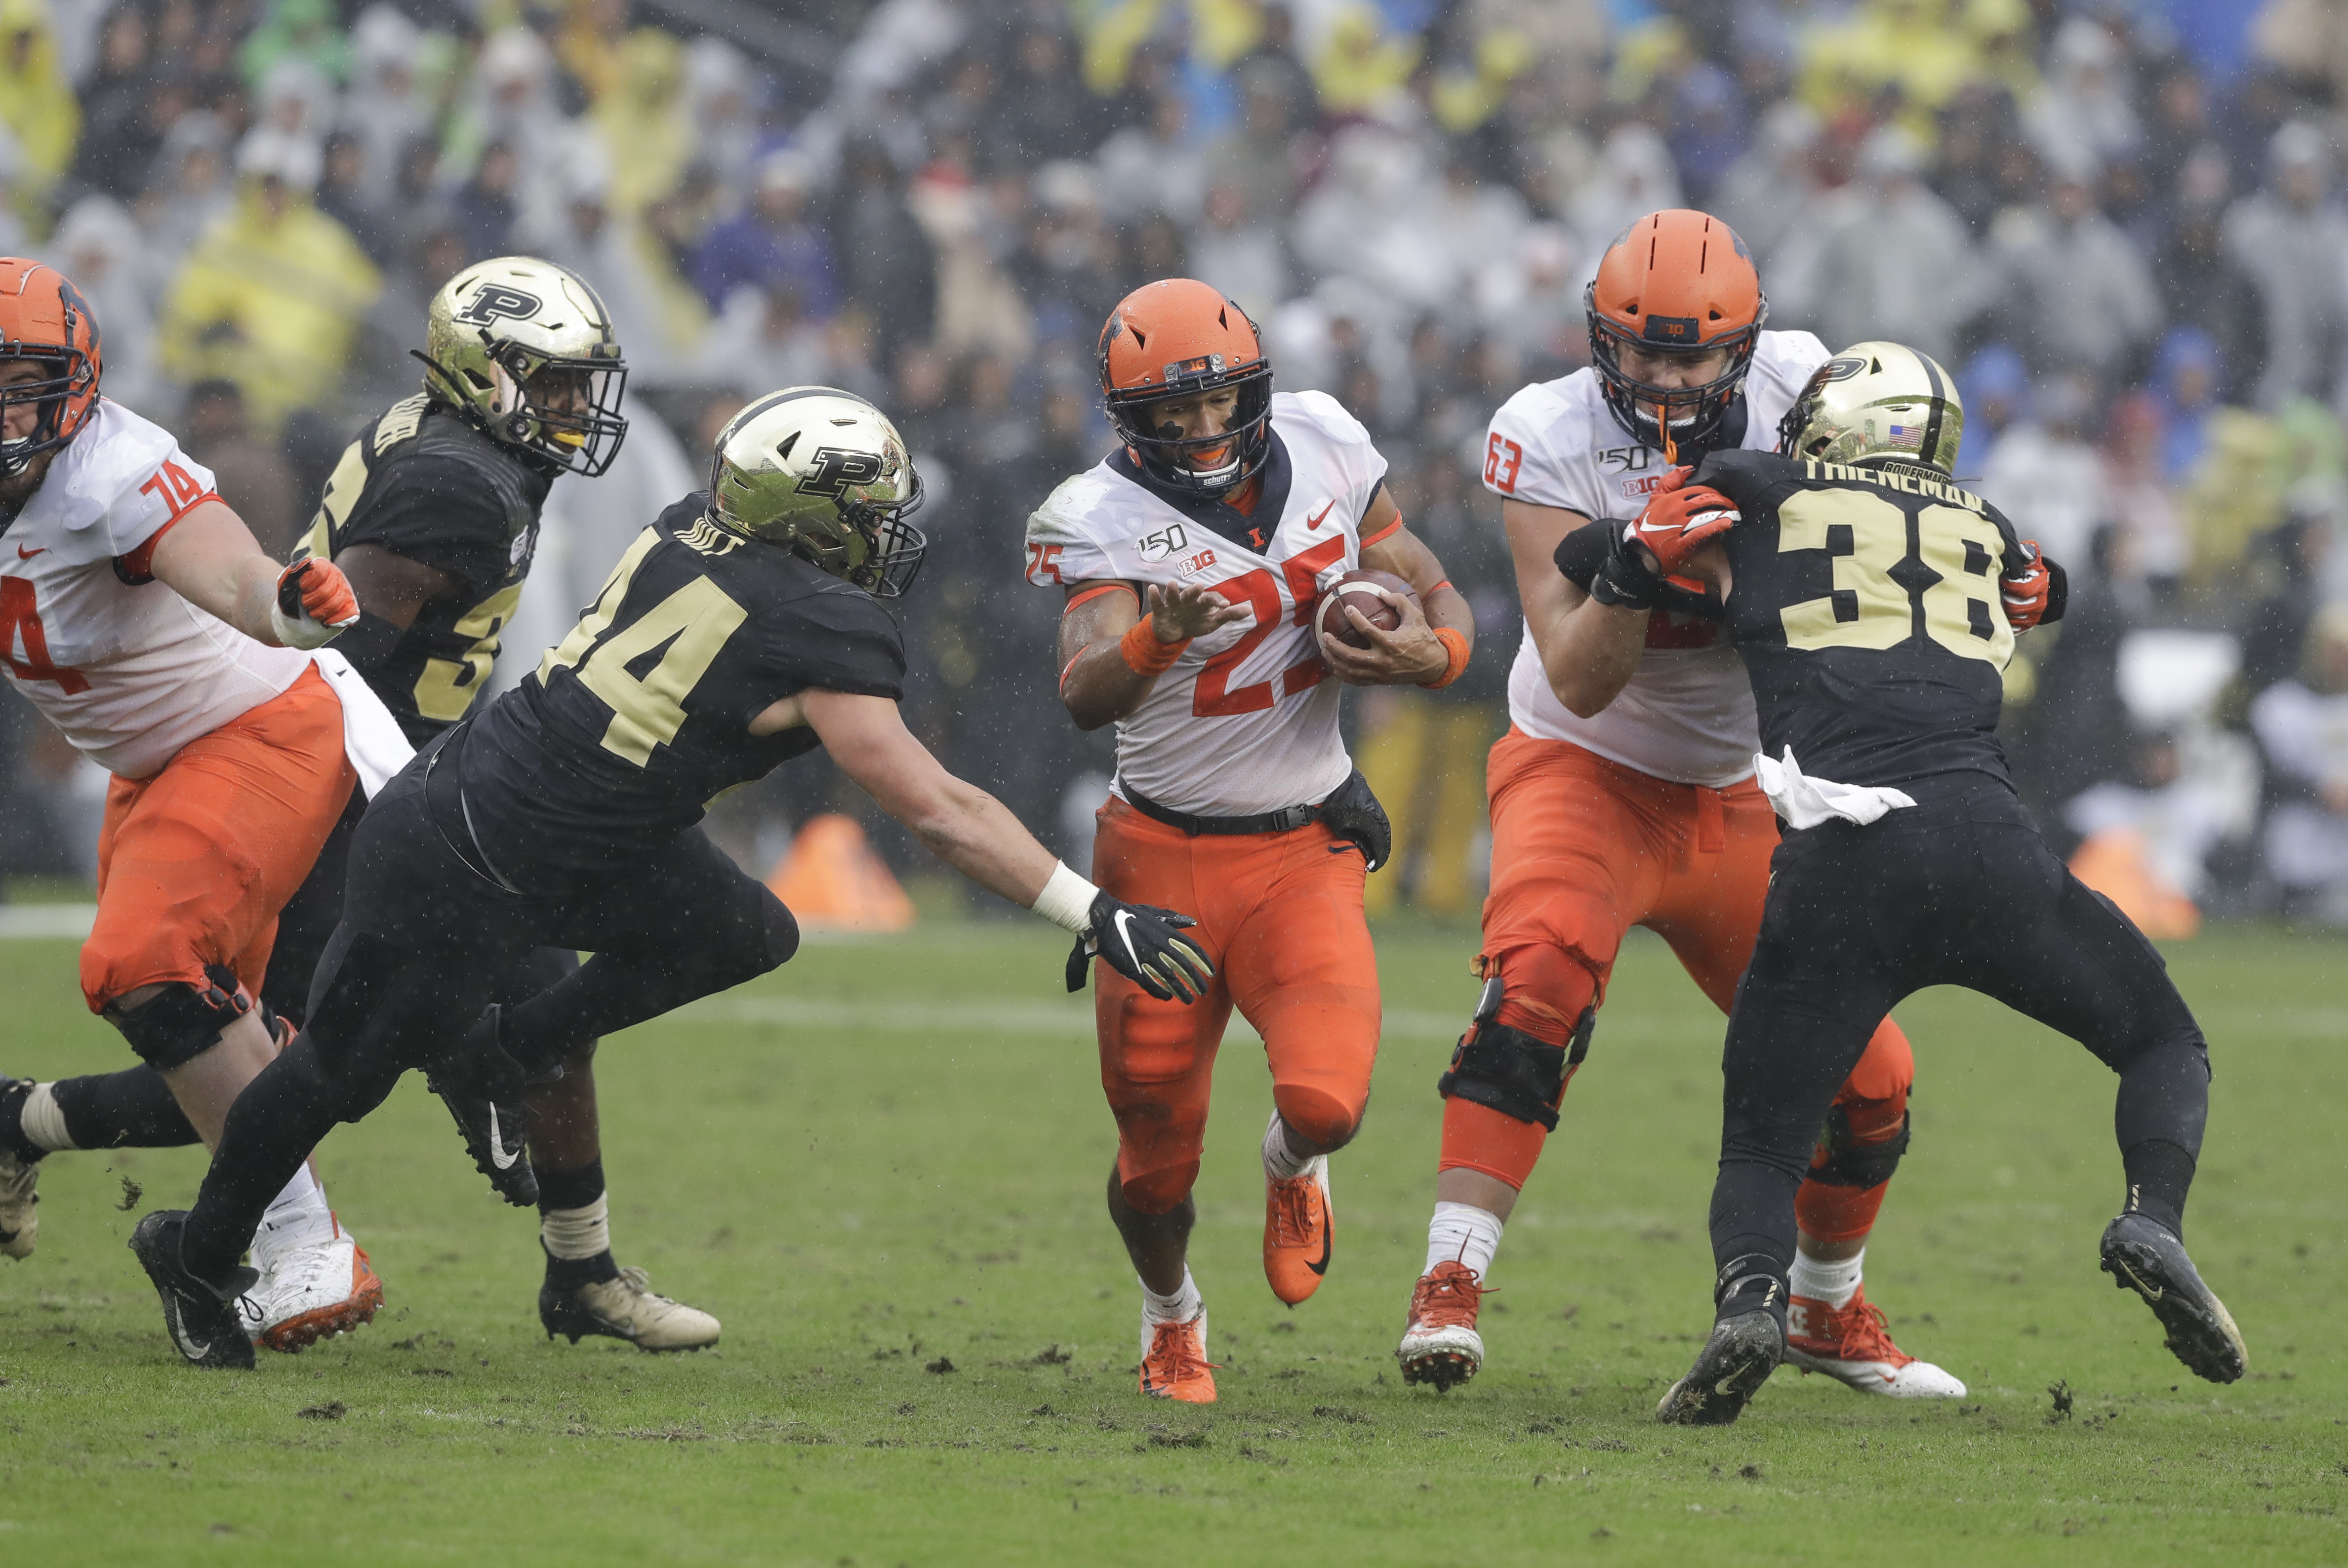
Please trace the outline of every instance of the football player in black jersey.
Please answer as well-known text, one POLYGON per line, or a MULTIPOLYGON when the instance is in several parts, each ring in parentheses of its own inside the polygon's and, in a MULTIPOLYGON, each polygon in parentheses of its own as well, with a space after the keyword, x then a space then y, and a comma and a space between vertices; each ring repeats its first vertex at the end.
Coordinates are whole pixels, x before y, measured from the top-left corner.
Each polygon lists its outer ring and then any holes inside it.
POLYGON ((709 489, 675 504, 629 548, 595 603, 531 677, 433 741, 370 805, 351 842, 344 915, 314 977, 303 1031, 234 1105, 194 1211, 147 1215, 132 1243, 197 1365, 251 1365, 243 1336, 221 1332, 251 1275, 237 1264, 254 1215, 329 1127, 366 1115, 409 1068, 429 1068, 479 1157, 501 1169, 524 1158, 528 1083, 561 1071, 579 1041, 648 1019, 775 968, 797 950, 798 927, 786 907, 716 849, 697 826, 708 800, 818 747, 957 871, 1059 923, 1154 995, 1196 998, 1213 971, 1179 933, 1188 917, 1115 900, 1057 861, 993 798, 947 773, 902 726, 903 643, 883 600, 904 592, 927 544, 909 520, 921 488, 894 427, 860 397, 804 387, 769 395, 742 410, 719 437, 709 489), (594 956, 538 995, 509 1006, 497 994, 505 967, 534 947, 560 944, 594 956))
MULTIPOLYGON (((425 388, 369 422, 340 457, 298 555, 334 560, 352 580, 363 617, 338 645, 417 747, 462 719, 489 678, 534 556, 541 511, 554 480, 566 471, 591 478, 606 472, 626 434, 619 407, 626 365, 605 306, 584 279, 541 259, 507 256, 463 268, 438 291, 427 307, 425 388)), ((611 1253, 592 1061, 595 1039, 577 1040, 561 1079, 533 1088, 531 1159, 481 1168, 510 1202, 539 1204, 547 1268, 538 1304, 548 1335, 607 1334, 654 1350, 690 1350, 716 1342, 721 1324, 711 1315, 649 1291, 639 1270, 622 1271, 611 1253)), ((262 1001, 282 1019, 301 1019, 317 962, 341 915, 349 841, 367 801, 359 792, 281 917, 262 1001)), ((139 1068, 48 1086, 81 1147, 173 1146, 197 1141, 159 1075, 139 1068)), ((578 967, 576 953, 548 946, 519 954, 499 979, 498 1000, 521 1002, 578 967)), ((0 1094, 0 1140, 7 1137, 7 1097, 0 1094)))
POLYGON ((2016 601, 2020 624, 2060 615, 2061 577, 1996 510, 1952 480, 1963 418, 1959 396, 1936 363, 1897 344, 1861 343, 1820 368, 1786 418, 1779 453, 1715 452, 1698 469, 1674 527, 1614 524, 1607 573, 1633 593, 1650 591, 1659 573, 1694 577, 1725 593, 1726 626, 1748 665, 1765 750, 1756 768, 1787 830, 1775 857, 1760 935, 1732 1012, 1725 1051, 1724 1133, 1710 1224, 1716 1265, 1715 1327, 1691 1371, 1661 1401, 1658 1418, 1685 1424, 1727 1424, 1783 1357, 1787 1278, 1796 1242, 1794 1199, 1830 1101, 1879 1017, 1913 990, 1945 983, 1974 988, 2079 1041, 2119 1076, 2115 1127, 2126 1172, 2126 1204, 2101 1238, 2101 1267, 2148 1302, 2178 1357, 2199 1377, 2227 1383, 2243 1375, 2247 1350, 2229 1314, 2199 1275, 2180 1242, 2183 1212, 2205 1126, 2209 1070, 2205 1038, 2151 944, 2115 906, 2071 876, 2020 807, 1995 731, 2013 637, 2005 601, 2016 601))
MULTIPOLYGON (((557 476, 603 474, 619 450, 627 425, 618 411, 626 366, 605 306, 582 278, 542 260, 510 256, 467 266, 438 291, 427 307, 425 388, 367 423, 334 469, 299 555, 334 560, 353 580, 363 617, 339 645, 417 747, 460 720, 487 682, 533 558, 542 507, 557 476)), ((539 1307, 549 1334, 608 1334, 652 1349, 695 1349, 718 1338, 716 1318, 648 1291, 638 1271, 621 1271, 610 1252, 590 1037, 577 1042, 563 1078, 533 1091, 534 1160, 484 1171, 513 1202, 540 1204, 547 1271, 539 1307)), ((316 963, 340 917, 348 841, 367 801, 356 792, 344 820, 322 848, 310 876, 283 911, 262 1001, 280 1018, 300 1019, 316 963)), ((173 1146, 197 1141, 158 1074, 139 1068, 47 1086, 79 1147, 173 1146)), ((498 987, 500 999, 525 1000, 577 967, 576 954, 550 946, 518 956, 498 987)), ((0 1146, 11 1140, 25 1097, 0 1088, 0 1146)))

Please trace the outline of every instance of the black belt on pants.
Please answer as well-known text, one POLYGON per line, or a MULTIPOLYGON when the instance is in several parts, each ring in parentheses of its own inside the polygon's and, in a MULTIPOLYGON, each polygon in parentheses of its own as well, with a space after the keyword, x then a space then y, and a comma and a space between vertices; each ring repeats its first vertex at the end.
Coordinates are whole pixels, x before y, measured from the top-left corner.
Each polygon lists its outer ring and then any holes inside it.
POLYGON ((1292 831, 1321 820, 1320 805, 1296 805, 1268 813, 1237 817, 1207 817, 1180 812, 1150 800, 1126 783, 1121 785, 1123 799, 1141 814, 1192 835, 1247 835, 1292 831))

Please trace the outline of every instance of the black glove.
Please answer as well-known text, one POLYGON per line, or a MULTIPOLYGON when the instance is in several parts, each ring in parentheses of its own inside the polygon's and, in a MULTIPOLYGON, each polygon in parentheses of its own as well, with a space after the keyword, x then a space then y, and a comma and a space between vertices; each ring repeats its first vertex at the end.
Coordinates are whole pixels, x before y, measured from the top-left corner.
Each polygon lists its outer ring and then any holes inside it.
POLYGON ((1167 909, 1126 903, 1103 891, 1091 904, 1089 931, 1077 938, 1066 971, 1069 992, 1084 990, 1088 974, 1088 959, 1097 954, 1157 1000, 1179 999, 1187 1005, 1202 997, 1215 970, 1196 945, 1175 934, 1196 924, 1194 919, 1167 909))
MULTIPOLYGON (((1620 520, 1600 520, 1608 542, 1605 561, 1589 584, 1590 597, 1607 606, 1638 609, 1653 609, 1665 585, 1664 578, 1651 566, 1649 555, 1625 538, 1633 525, 1620 520)), ((1560 543, 1557 555, 1561 572, 1566 546, 1560 543)))
POLYGON ((1365 856, 1366 870, 1375 872, 1387 863, 1392 852, 1393 832, 1390 820, 1364 776, 1357 769, 1318 807, 1318 820, 1338 837, 1358 848, 1365 856))

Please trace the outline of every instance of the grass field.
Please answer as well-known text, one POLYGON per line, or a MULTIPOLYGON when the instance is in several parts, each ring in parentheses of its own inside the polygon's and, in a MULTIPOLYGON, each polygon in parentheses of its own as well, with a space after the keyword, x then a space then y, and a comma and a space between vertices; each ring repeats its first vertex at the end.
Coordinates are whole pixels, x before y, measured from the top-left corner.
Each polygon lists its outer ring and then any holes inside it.
MULTIPOLYGON (((1962 1405, 1902 1406, 1783 1371, 1734 1429, 1661 1429, 1650 1411, 1709 1323, 1704 1215, 1716 1138, 1718 1020, 1655 942, 1633 943, 1550 1153, 1508 1232, 1485 1324, 1491 1361, 1478 1381, 1445 1398, 1401 1386, 1390 1353, 1421 1257, 1439 1113, 1431 1085, 1472 996, 1465 933, 1397 929, 1381 943, 1389 1024, 1368 1128, 1336 1166, 1339 1244, 1328 1284, 1292 1314, 1262 1283, 1257 1160, 1269 1084, 1251 1037, 1230 1042, 1193 1257, 1210 1309, 1222 1402, 1201 1410, 1142 1400, 1134 1391, 1136 1291, 1100 1207, 1112 1128, 1098 1095, 1087 1008, 1058 994, 1059 939, 983 924, 808 950, 778 976, 607 1043, 599 1066, 620 1257, 726 1321, 721 1351, 659 1359, 610 1342, 548 1343, 536 1326, 534 1222, 493 1202, 417 1080, 320 1153, 331 1194, 386 1277, 390 1305, 373 1327, 245 1376, 181 1368, 123 1242, 139 1210, 186 1202, 201 1168, 186 1151, 66 1156, 48 1162, 39 1253, 0 1271, 0 1554, 21 1563, 2338 1563, 2348 1559, 2348 1375, 2334 1336, 2348 1290, 2348 1199, 2342 1194, 2343 944, 2269 930, 2221 930, 2171 954, 2212 1039, 2219 1079, 2188 1238, 2250 1339, 2250 1377, 2221 1390, 2182 1375, 2145 1309, 2095 1270, 2095 1239, 2120 1197, 2107 1075, 2080 1050, 1977 997, 1931 992, 1900 1011, 1920 1054, 1915 1142, 1875 1237, 1869 1285, 1906 1344, 1972 1384, 1962 1405)), ((0 1068, 47 1077, 124 1061, 118 1039, 80 1011, 69 943, 0 944, 9 1011, 0 1068)))

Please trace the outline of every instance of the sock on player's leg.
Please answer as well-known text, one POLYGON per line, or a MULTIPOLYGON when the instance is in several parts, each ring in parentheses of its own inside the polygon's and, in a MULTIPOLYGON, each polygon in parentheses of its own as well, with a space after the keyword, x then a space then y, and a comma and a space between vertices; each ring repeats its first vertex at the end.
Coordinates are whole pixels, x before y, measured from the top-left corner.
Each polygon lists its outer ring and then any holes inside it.
POLYGON ((1805 1179, 1796 1194, 1796 1215, 1801 1233, 1825 1242, 1861 1241, 1871 1232, 1888 1188, 1888 1181, 1863 1188, 1805 1179))
POLYGON ((1424 1272, 1431 1272, 1438 1264, 1456 1261, 1466 1265, 1480 1282, 1487 1276, 1503 1232, 1502 1219, 1487 1210, 1461 1202, 1437 1202, 1429 1225, 1426 1258, 1424 1272))
POLYGON ((36 1160, 46 1153, 77 1147, 55 1097, 53 1083, 26 1084, 7 1097, 15 1102, 5 1109, 13 1112, 13 1135, 7 1139, 12 1152, 26 1161, 36 1160))
POLYGON ((1292 1147, 1286 1124, 1275 1111, 1262 1144, 1262 1161, 1267 1179, 1272 1181, 1289 1180, 1301 1175, 1315 1156, 1297 1154, 1292 1147))
POLYGON ((1186 1264, 1181 1284, 1177 1291, 1169 1295, 1161 1295, 1151 1290, 1145 1282, 1141 1282, 1145 1320, 1150 1324, 1189 1322, 1204 1312, 1202 1297, 1186 1264))
POLYGON ((201 1141, 160 1074, 144 1065, 114 1073, 75 1078, 33 1086, 18 1110, 19 1142, 37 1152, 80 1149, 181 1147, 201 1141))
POLYGON ((255 1266, 266 1271, 273 1260, 290 1251, 332 1238, 336 1225, 322 1186, 312 1166, 304 1161, 268 1206, 253 1236, 252 1249, 255 1266))
POLYGON ((2128 1190, 2126 1212, 2140 1213, 2156 1222, 2182 1240, 2182 1214, 2198 1162, 2193 1155, 2172 1142, 2155 1139, 2131 1145, 2123 1154, 2128 1190))
POLYGON ((547 1280, 556 1288, 567 1290, 618 1278, 618 1269, 611 1253, 607 1195, 601 1158, 565 1171, 540 1171, 541 1241, 548 1259, 547 1280))
POLYGON ((1455 1095, 1445 1100, 1438 1170, 1472 1169, 1520 1190, 1537 1163, 1549 1132, 1538 1123, 1524 1121, 1484 1105, 1455 1095))
POLYGON ((1789 1274, 1788 1289, 1793 1295, 1823 1302, 1837 1310, 1846 1306, 1861 1284, 1864 1248, 1846 1260, 1821 1262, 1798 1250, 1789 1274))

